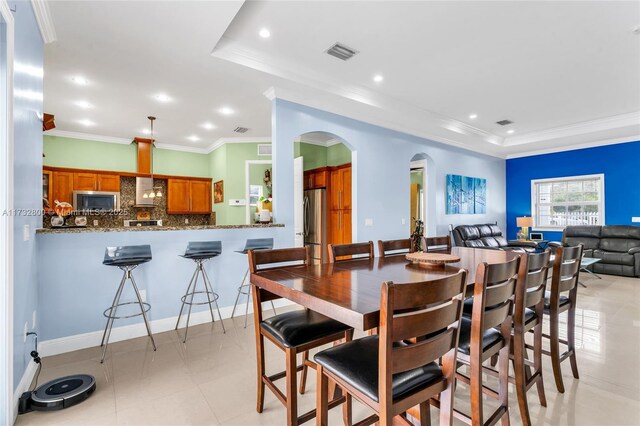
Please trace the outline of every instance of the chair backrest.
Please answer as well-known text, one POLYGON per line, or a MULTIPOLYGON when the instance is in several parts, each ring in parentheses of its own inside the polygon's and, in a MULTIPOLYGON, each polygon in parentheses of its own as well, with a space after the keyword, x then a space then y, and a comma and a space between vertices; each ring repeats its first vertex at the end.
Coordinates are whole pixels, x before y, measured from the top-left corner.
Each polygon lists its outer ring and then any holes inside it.
POLYGON ((365 258, 374 259, 374 250, 372 240, 364 243, 357 243, 341 244, 337 245, 329 244, 328 248, 330 264, 337 261, 350 260, 353 258, 341 258, 345 256, 356 256, 361 255, 357 258, 365 258))
POLYGON ((450 253, 451 249, 451 239, 449 235, 444 236, 428 237, 423 237, 423 250, 426 252, 445 252, 450 253))
POLYGON ((566 292, 570 292, 570 298, 575 298, 579 277, 580 267, 584 246, 581 244, 571 247, 559 247, 556 249, 555 258, 553 266, 553 273, 551 281, 550 298, 551 307, 558 306, 560 294, 566 292))
POLYGON ((264 269, 273 269, 285 267, 290 265, 273 266, 269 268, 265 268, 265 265, 274 265, 278 264, 302 261, 305 264, 310 264, 310 250, 308 246, 305 247, 264 250, 249 250, 248 255, 249 265, 249 269, 252 274, 264 269))
MULTIPOLYGON (((507 325, 507 320, 511 316, 521 260, 521 255, 510 261, 495 264, 481 263, 477 268, 474 287, 472 317, 471 346, 471 353, 482 351, 482 337, 485 330, 499 326, 507 325), (475 328, 473 324, 479 324, 475 328)), ((512 321, 508 321, 509 333, 512 321)))
POLYGON ((413 242, 409 237, 408 239, 386 240, 387 241, 378 240, 378 249, 380 257, 386 257, 392 255, 404 254, 413 252, 415 249, 413 242))
POLYGON ((401 284, 389 282, 383 283, 381 291, 379 338, 379 400, 382 408, 392 402, 392 375, 424 366, 443 357, 443 380, 448 380, 452 385, 455 372, 456 355, 467 274, 467 270, 460 270, 457 274, 436 280, 401 284), (408 343, 401 345, 393 344, 400 341, 408 343), (446 372, 451 373, 446 378, 446 372))
POLYGON ((548 250, 542 253, 532 253, 522 256, 518 281, 516 287, 516 291, 514 315, 514 324, 524 325, 524 320, 525 308, 533 308, 541 319, 543 313, 545 292, 548 275, 550 258, 551 252, 548 250))

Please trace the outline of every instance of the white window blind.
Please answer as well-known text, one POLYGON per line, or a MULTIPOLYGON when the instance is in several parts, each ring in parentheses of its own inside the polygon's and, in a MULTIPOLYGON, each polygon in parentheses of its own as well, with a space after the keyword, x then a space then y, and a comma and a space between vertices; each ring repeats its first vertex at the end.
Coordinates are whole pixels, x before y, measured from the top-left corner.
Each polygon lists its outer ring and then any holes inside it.
POLYGON ((531 181, 532 205, 532 216, 534 220, 534 229, 547 230, 558 230, 570 225, 603 225, 605 217, 604 213, 604 174, 581 176, 534 180, 531 181))

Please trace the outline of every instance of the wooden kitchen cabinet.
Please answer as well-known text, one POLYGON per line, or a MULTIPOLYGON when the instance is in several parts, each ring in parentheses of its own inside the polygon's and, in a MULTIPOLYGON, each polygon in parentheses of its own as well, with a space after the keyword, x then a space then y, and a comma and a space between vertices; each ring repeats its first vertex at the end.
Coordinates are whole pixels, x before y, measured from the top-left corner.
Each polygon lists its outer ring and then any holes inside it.
POLYGON ((351 243, 352 237, 351 210, 331 210, 329 214, 329 219, 330 223, 329 230, 329 242, 332 244, 344 244, 351 243))
POLYGON ((190 212, 196 214, 207 214, 211 213, 212 206, 211 205, 211 182, 203 181, 190 181, 190 212))
POLYGON ((351 166, 347 167, 343 167, 335 169, 331 171, 330 181, 329 208, 334 210, 341 209, 351 209, 351 198, 352 194, 351 187, 351 166))
POLYGON ((97 191, 120 192, 120 175, 102 174, 97 174, 97 191))
POLYGON ((81 173, 74 173, 73 180, 73 190, 80 191, 97 191, 97 175, 94 173, 87 173, 83 172, 81 173))
POLYGON ((53 172, 51 208, 55 208, 55 201, 73 203, 72 197, 74 188, 74 173, 68 172, 57 172, 53 172))
POLYGON ((326 188, 329 181, 329 174, 328 167, 324 167, 310 170, 304 172, 304 189, 313 189, 326 188))
POLYGON ((167 214, 211 214, 211 182, 203 180, 173 179, 168 179, 167 184, 167 214))

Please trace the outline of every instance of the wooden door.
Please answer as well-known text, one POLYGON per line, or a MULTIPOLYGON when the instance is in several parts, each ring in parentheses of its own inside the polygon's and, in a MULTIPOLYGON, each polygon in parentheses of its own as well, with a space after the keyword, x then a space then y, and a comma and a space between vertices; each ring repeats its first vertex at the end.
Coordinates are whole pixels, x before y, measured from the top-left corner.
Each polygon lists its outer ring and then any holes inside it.
POLYGON ((70 172, 57 172, 57 171, 53 173, 53 184, 51 208, 55 208, 55 201, 65 202, 72 204, 72 196, 74 188, 74 174, 70 172))
POLYGON ((168 179, 167 184, 167 214, 185 214, 190 213, 190 181, 185 179, 168 179))
POLYGON ((190 210, 192 213, 203 214, 207 214, 211 213, 212 206, 211 205, 211 183, 206 181, 190 181, 190 210))
POLYGON ((73 182, 73 189, 79 191, 93 191, 97 190, 97 175, 94 173, 74 173, 73 182))
POLYGON ((340 169, 341 174, 340 177, 342 189, 341 198, 341 203, 342 209, 351 209, 352 201, 351 203, 352 197, 351 185, 352 179, 352 171, 351 167, 340 169))
POLYGON ((99 191, 120 192, 120 175, 101 174, 97 174, 97 186, 99 191))

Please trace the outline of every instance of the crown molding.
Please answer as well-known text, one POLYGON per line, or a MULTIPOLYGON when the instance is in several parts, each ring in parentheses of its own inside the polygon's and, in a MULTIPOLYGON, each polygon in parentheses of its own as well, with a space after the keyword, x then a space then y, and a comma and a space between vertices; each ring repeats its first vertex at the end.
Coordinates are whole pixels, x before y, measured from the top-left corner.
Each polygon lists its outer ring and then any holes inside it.
POLYGON ((208 147, 206 149, 206 153, 212 152, 222 146, 226 144, 231 144, 254 143, 271 143, 271 137, 224 137, 219 139, 208 147))
POLYGON ((55 129, 44 132, 44 136, 45 135, 68 138, 74 139, 89 140, 93 141, 110 143, 123 144, 130 144, 133 139, 115 137, 100 135, 78 132, 67 131, 56 129, 55 129))
POLYGON ((561 145, 543 149, 511 154, 507 155, 505 159, 512 159, 540 155, 562 152, 609 145, 613 145, 640 141, 640 134, 635 135, 623 138, 615 138, 570 145, 561 145))
POLYGON ((540 131, 533 132, 511 137, 505 139, 504 146, 509 147, 564 138, 575 137, 575 136, 612 130, 627 127, 636 126, 640 132, 640 111, 629 113, 581 122, 540 131))
POLYGON ((31 0, 31 4, 44 43, 47 44, 51 43, 57 40, 55 28, 48 4, 48 1, 44 0, 31 0))
POLYGON ((160 143, 155 143, 154 146, 159 149, 178 151, 185 152, 203 154, 208 154, 210 151, 206 148, 202 148, 185 146, 172 144, 160 143))

